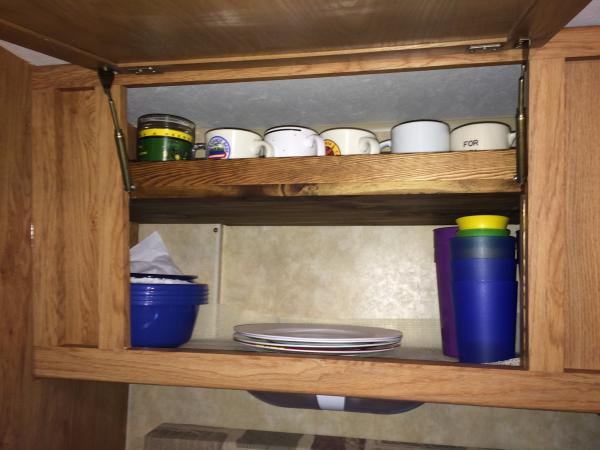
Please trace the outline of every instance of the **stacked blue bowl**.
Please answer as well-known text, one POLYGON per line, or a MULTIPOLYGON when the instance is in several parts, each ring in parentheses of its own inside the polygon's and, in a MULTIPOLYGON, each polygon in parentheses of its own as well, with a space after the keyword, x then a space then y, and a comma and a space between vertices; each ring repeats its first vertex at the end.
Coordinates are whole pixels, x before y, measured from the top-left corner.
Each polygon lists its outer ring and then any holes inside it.
POLYGON ((451 254, 452 284, 457 332, 457 343, 460 362, 471 363, 479 363, 499 361, 513 358, 515 354, 515 344, 517 301, 518 288, 516 278, 515 238, 510 236, 473 236, 451 238, 451 254))
POLYGON ((133 347, 177 347, 187 342, 191 337, 198 312, 199 305, 207 303, 208 297, 208 286, 204 284, 189 283, 183 284, 157 284, 131 283, 131 343, 133 347))

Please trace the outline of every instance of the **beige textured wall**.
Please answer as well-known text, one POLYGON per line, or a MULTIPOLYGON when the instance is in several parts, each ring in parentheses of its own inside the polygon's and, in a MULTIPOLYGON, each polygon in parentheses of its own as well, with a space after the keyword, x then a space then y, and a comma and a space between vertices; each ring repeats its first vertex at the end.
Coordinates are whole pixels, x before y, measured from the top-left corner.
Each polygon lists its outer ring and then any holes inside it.
MULTIPOLYGON (((345 322, 396 327, 404 332, 403 345, 440 347, 431 231, 433 227, 223 227, 207 225, 141 225, 140 239, 155 230, 159 230, 175 260, 186 273, 196 274, 211 285, 210 305, 202 306, 194 337, 230 336, 232 326, 237 323, 269 320, 298 321, 345 322)), ((407 413, 389 416, 279 408, 262 403, 243 391, 236 391, 132 385, 130 391, 128 430, 128 450, 142 450, 144 434, 162 422, 175 422, 218 426, 384 439, 403 441, 509 449, 596 449, 600 438, 600 417, 596 415, 427 404, 407 413)))

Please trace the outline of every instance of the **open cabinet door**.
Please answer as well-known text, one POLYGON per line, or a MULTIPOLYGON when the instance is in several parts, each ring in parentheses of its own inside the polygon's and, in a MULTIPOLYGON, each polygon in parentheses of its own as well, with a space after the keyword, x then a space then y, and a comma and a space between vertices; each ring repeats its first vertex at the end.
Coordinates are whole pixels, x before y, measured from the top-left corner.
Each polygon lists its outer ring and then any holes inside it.
MULTIPOLYGON (((128 346, 128 239, 128 198, 124 190, 115 145, 112 122, 107 100, 99 82, 92 77, 89 83, 76 87, 63 88, 49 84, 33 90, 33 149, 40 149, 33 161, 33 223, 35 227, 34 259, 35 343, 37 347, 77 346, 104 349, 122 349, 128 346)), ((113 96, 123 115, 126 108, 124 90, 114 87, 113 96)))
MULTIPOLYGON (((57 450, 96 449, 123 449, 125 445, 125 429, 128 385, 110 383, 35 379, 32 372, 32 245, 42 244, 38 238, 31 242, 30 227, 32 216, 32 160, 45 160, 48 156, 48 146, 32 147, 31 132, 31 69, 28 64, 0 48, 0 158, 0 256, 0 370, 0 449, 34 450, 41 448, 57 450)), ((45 269, 58 278, 65 276, 60 266, 45 269)), ((45 200, 55 208, 57 199, 46 195, 45 200)), ((38 193, 50 187, 38 186, 38 193)))
POLYGON ((107 65, 126 71, 165 69, 180 66, 222 63, 254 64, 258 61, 300 60, 317 57, 328 58, 361 57, 367 54, 398 51, 423 51, 450 48, 462 52, 471 45, 493 44, 495 48, 513 48, 520 38, 530 38, 533 46, 542 46, 586 6, 589 0, 396 0, 392 1, 370 0, 343 2, 336 0, 222 0, 218 2, 202 2, 190 0, 174 0, 167 2, 151 2, 140 0, 91 2, 63 1, 59 7, 51 0, 0 0, 0 38, 90 68, 107 65))

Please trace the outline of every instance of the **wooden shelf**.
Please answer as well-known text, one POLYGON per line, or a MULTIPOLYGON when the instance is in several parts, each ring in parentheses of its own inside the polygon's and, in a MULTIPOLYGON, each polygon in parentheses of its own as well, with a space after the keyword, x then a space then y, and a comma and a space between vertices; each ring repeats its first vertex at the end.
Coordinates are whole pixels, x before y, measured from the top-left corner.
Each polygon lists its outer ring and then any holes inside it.
POLYGON ((365 224, 382 225, 449 224, 459 215, 482 213, 500 213, 509 215, 514 222, 518 219, 520 187, 512 180, 516 170, 514 149, 497 151, 366 155, 340 157, 322 157, 227 160, 216 161, 208 160, 165 162, 140 162, 131 164, 130 171, 137 188, 132 195, 130 220, 142 223, 220 223, 234 225, 354 225, 365 224))
POLYGON ((596 389, 597 375, 584 373, 546 373, 505 366, 466 365, 448 362, 408 361, 388 358, 365 358, 280 354, 276 353, 219 351, 188 349, 124 349, 102 350, 95 348, 69 347, 44 348, 36 347, 34 354, 35 376, 117 382, 229 389, 258 390, 281 392, 314 393, 316 389, 323 394, 490 406, 599 412, 600 390, 596 389))

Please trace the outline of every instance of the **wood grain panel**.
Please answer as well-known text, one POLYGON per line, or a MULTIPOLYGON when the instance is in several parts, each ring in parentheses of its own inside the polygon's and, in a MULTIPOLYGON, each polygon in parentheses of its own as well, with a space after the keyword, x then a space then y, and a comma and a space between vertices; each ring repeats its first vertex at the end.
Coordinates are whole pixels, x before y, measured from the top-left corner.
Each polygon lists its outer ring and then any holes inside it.
MULTIPOLYGON (((398 71, 503 64, 518 62, 522 61, 522 52, 518 50, 510 50, 477 54, 468 53, 461 49, 441 49, 400 52, 392 52, 384 54, 368 54, 323 58, 306 57, 292 60, 244 62, 240 63, 197 64, 192 67, 173 67, 162 73, 147 75, 130 74, 125 71, 116 77, 115 83, 129 87, 243 81, 344 75, 398 71)), ((34 88, 81 86, 94 86, 98 83, 95 71, 75 66, 66 65, 35 68, 33 82, 34 88)))
MULTIPOLYGON (((43 153, 47 146, 38 151, 32 149, 30 121, 31 106, 29 65, 0 48, 0 102, 3 106, 0 111, 0 202, 3 206, 0 218, 0 330, 0 397, 2 406, 0 410, 0 449, 13 450, 60 449, 64 450, 93 449, 124 449, 127 406, 127 384, 62 380, 42 380, 33 378, 32 313, 32 244, 28 235, 32 214, 32 162, 51 156, 43 153)), ((52 329, 45 329, 46 322, 41 329, 49 335, 59 328, 60 323, 52 323, 52 329)), ((35 104, 41 104, 39 97, 35 104)))
POLYGON ((565 221, 565 212, 568 206, 565 197, 566 179, 565 120, 564 59, 532 59, 530 65, 529 133, 528 226, 528 287, 528 310, 529 368, 534 371, 561 372, 564 367, 564 304, 567 293, 565 273, 566 267, 566 247, 567 231, 565 221))
POLYGON ((538 59, 541 58, 576 58, 600 56, 600 26, 591 26, 589 27, 580 27, 564 29, 558 33, 543 47, 532 49, 530 53, 531 57, 538 59))
POLYGON ((361 155, 345 157, 270 158, 216 161, 206 160, 132 164, 132 174, 136 188, 131 210, 131 220, 149 223, 222 223, 234 225, 278 224, 282 225, 335 224, 451 224, 457 216, 485 211, 492 213, 503 212, 514 217, 518 207, 519 186, 513 181, 515 170, 515 150, 502 151, 391 155, 361 155))
MULTIPOLYGON (((143 61, 183 60, 229 56, 245 56, 373 48, 410 44, 505 38, 531 5, 534 0, 498 0, 482 2, 478 0, 425 0, 421 1, 401 0, 390 2, 371 0, 341 4, 334 0, 256 0, 249 2, 242 0, 199 2, 188 0, 171 0, 159 3, 152 3, 136 0, 125 2, 107 0, 101 5, 71 1, 56 2, 25 0, 17 3, 3 0, 0 4, 4 21, 3 36, 10 35, 12 23, 22 32, 30 29, 32 37, 28 44, 39 44, 40 37, 62 44, 62 54, 69 50, 87 55, 98 55, 99 59, 112 61, 116 64, 143 61)), ((88 67, 95 68, 98 62, 91 60, 88 67)), ((25 35, 12 35, 25 40, 25 35)))
POLYGON ((55 263, 54 257, 61 252, 60 234, 61 220, 60 214, 61 206, 61 180, 58 176, 59 156, 55 149, 57 139, 55 132, 57 126, 55 121, 56 93, 53 89, 33 91, 32 98, 32 146, 47 149, 43 158, 33 158, 32 203, 32 223, 43 225, 35 228, 35 240, 41 244, 33 246, 33 268, 34 344, 56 346, 62 344, 65 339, 65 323, 63 303, 62 276, 55 263), (51 203, 47 201, 48 197, 55 200, 51 203))
POLYGON ((168 195, 170 190, 193 192, 194 188, 206 185, 225 186, 300 184, 325 184, 403 182, 423 182, 422 189, 429 183, 460 182, 467 190, 470 181, 511 181, 516 171, 514 150, 495 151, 364 155, 336 157, 260 158, 232 160, 213 160, 175 161, 152 163, 134 163, 130 169, 137 187, 135 197, 154 196, 162 190, 168 195))
POLYGON ((3 106, 0 110, 0 202, 2 209, 0 216, 0 300, 0 375, 0 397, 2 405, 0 409, 0 448, 16 448, 20 424, 21 379, 24 362, 22 354, 26 347, 29 305, 31 293, 31 246, 28 233, 31 217, 31 144, 28 121, 31 107, 29 88, 30 71, 28 65, 0 48, 0 102, 3 106))
POLYGON ((263 198, 250 196, 239 198, 165 198, 133 200, 131 206, 131 219, 141 223, 220 223, 228 225, 436 225, 453 224, 458 216, 484 213, 509 215, 512 223, 518 223, 519 193, 508 194, 418 195, 385 196, 375 195, 322 197, 314 196, 309 197, 263 198))
MULTIPOLYGON (((90 191, 94 193, 94 205, 101 213, 101 218, 95 219, 99 231, 93 245, 97 248, 98 256, 97 274, 98 280, 98 291, 95 298, 98 303, 99 336, 98 347, 107 349, 128 347, 130 338, 129 325, 129 197, 124 190, 116 148, 112 118, 107 100, 101 88, 97 87, 95 91, 96 106, 98 113, 98 136, 95 145, 88 147, 98 153, 95 172, 88 172, 88 176, 94 173, 92 180, 97 181, 96 176, 103 181, 101 185, 90 186, 90 191)), ((114 98, 122 126, 126 125, 127 98, 126 89, 117 86, 112 89, 114 98)))
POLYGON ((598 239, 598 226, 600 222, 600 210, 598 206, 600 199, 600 156, 597 146, 600 141, 600 60, 568 61, 566 71, 566 105, 567 129, 566 147, 567 153, 567 208, 565 212, 569 237, 567 248, 568 298, 566 305, 566 345, 565 362, 567 368, 600 370, 600 303, 598 296, 600 289, 600 243, 598 239), (596 150, 584 149, 591 144, 595 146, 596 150))
POLYGON ((509 38, 509 42, 516 43, 518 39, 527 37, 531 39, 532 45, 536 47, 541 47, 560 30, 588 4, 591 0, 575 0, 563 1, 559 0, 551 1, 544 0, 534 2, 511 32, 509 38))
POLYGON ((597 375, 580 373, 552 374, 507 368, 495 368, 435 363, 412 363, 373 358, 325 357, 278 355, 266 353, 225 353, 217 352, 140 350, 102 351, 95 349, 62 348, 58 349, 36 349, 35 367, 37 375, 70 378, 115 380, 139 383, 216 388, 311 393, 352 396, 374 398, 400 399, 431 402, 526 408, 600 412, 600 379, 597 375))
MULTIPOLYGON (((65 322, 64 344, 98 345, 98 308, 97 295, 99 278, 96 273, 99 256, 97 218, 101 210, 94 202, 93 187, 97 185, 97 180, 89 175, 96 172, 98 131, 95 126, 99 119, 97 111, 95 90, 88 89, 76 90, 59 91, 56 106, 56 128, 55 132, 58 154, 55 176, 60 184, 61 209, 59 223, 55 231, 59 233, 60 254, 57 259, 55 269, 58 273, 63 298, 62 305, 65 322)), ((49 198, 38 192, 42 197, 44 202, 49 202, 49 198)), ((44 227, 44 222, 35 220, 39 227, 44 227)))
MULTIPOLYGON (((71 89, 34 91, 34 146, 44 149, 45 158, 36 158, 34 168, 34 221, 39 244, 35 246, 36 276, 36 331, 39 335, 35 342, 46 342, 53 345, 71 344, 121 348, 126 345, 127 327, 126 301, 127 297, 127 248, 128 234, 127 199, 123 191, 108 108, 101 88, 71 89)), ((116 100, 125 108, 123 91, 115 89, 116 100)))

